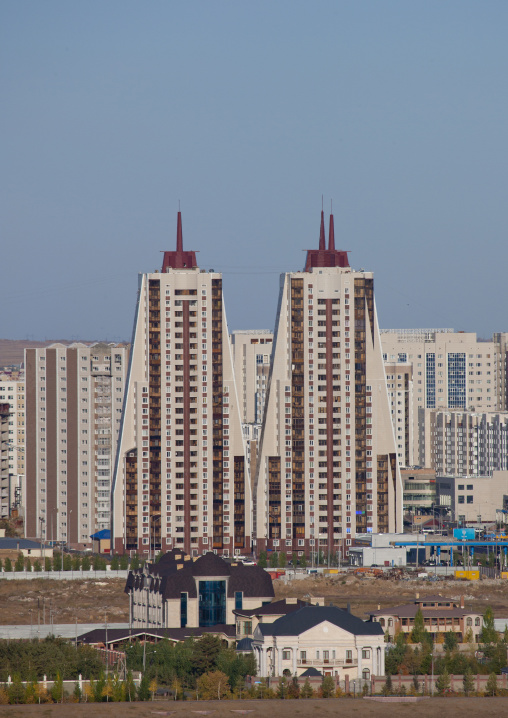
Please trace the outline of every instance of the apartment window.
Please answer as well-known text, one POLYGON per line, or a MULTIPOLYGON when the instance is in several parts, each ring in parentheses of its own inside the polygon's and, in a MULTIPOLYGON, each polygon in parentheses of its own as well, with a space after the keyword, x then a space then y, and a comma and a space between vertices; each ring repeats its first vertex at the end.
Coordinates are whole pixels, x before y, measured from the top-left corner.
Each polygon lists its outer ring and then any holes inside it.
POLYGON ((463 504, 465 503, 464 496, 462 495, 460 496, 458 496, 458 502, 459 504, 463 504))

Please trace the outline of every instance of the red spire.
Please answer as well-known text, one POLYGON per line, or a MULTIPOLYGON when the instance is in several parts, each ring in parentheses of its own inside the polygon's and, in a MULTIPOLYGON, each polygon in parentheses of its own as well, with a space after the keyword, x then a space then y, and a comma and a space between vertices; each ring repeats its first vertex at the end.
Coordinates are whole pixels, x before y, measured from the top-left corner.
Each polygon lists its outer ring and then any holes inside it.
POLYGON ((320 236, 319 241, 319 250, 325 250, 326 248, 325 238, 324 219, 324 213, 322 209, 321 214, 320 236))
POLYGON ((176 253, 182 253, 183 251, 182 225, 181 211, 178 211, 177 220, 177 236, 176 253))
POLYGON ((310 271, 314 268, 325 267, 338 267, 345 268, 349 267, 348 256, 347 251, 339 250, 335 250, 334 227, 333 213, 330 217, 329 249, 326 249, 325 241, 324 218, 324 213, 322 209, 321 214, 321 219, 319 249, 308 250, 304 271, 310 271))
POLYGON ((197 267, 197 263, 196 256, 194 251, 184 251, 183 246, 182 223, 181 213, 179 210, 177 217, 177 234, 176 251, 165 251, 163 261, 162 272, 166 272, 170 269, 191 269, 197 267))
POLYGON ((329 233, 329 248, 328 246, 329 251, 335 251, 334 229, 334 219, 333 214, 330 214, 329 233))

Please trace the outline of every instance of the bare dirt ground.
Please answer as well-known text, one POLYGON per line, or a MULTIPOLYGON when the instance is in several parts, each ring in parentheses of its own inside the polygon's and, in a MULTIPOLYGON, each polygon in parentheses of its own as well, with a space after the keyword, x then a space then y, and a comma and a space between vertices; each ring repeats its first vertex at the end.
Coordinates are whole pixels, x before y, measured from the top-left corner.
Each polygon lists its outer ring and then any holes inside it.
POLYGON ((216 718, 232 718, 239 715, 248 715, 252 718, 271 717, 275 711, 279 718, 339 716, 346 718, 402 718, 408 716, 415 718, 428 718, 429 711, 438 716, 469 718, 495 718, 508 715, 508 698, 434 698, 414 703, 394 702, 384 703, 361 699, 242 701, 217 701, 183 702, 159 701, 144 703, 80 704, 0 706, 0 718, 20 716, 51 718, 63 718, 67 716, 103 716, 107 718, 137 718, 141 716, 170 716, 180 718, 198 715, 210 715, 216 718))
POLYGON ((508 585, 502 580, 463 581, 452 579, 433 581, 427 579, 411 580, 398 580, 379 578, 366 578, 351 574, 341 574, 334 576, 315 576, 302 580, 296 580, 285 584, 279 579, 274 582, 276 598, 293 597, 306 598, 310 596, 324 597, 326 603, 332 603, 345 608, 347 603, 351 603, 351 612, 365 620, 369 611, 382 607, 389 607, 415 601, 416 592, 421 596, 440 594, 448 598, 459 601, 462 594, 465 598, 466 607, 484 612, 487 606, 491 606, 496 617, 508 617, 508 585))
POLYGON ((31 580, 0 580, 0 624, 4 625, 37 623, 39 610, 42 624, 45 609, 46 623, 50 623, 50 610, 53 617, 53 623, 74 623, 77 617, 78 623, 90 623, 104 620, 104 614, 107 613, 108 623, 128 622, 128 599, 124 591, 125 579, 91 580, 67 580, 33 579, 31 580))
MULTIPOLYGON (((378 606, 387 607, 414 601, 417 592, 421 597, 438 593, 457 601, 464 595, 466 607, 483 612, 489 604, 492 608, 496 617, 508 617, 508 584, 503 580, 485 580, 474 582, 468 582, 451 579, 433 582, 426 580, 398 580, 378 578, 364 578, 351 574, 340 574, 336 576, 315 576, 286 583, 279 579, 274 582, 276 598, 293 597, 304 598, 323 597, 325 602, 344 607, 350 602, 352 613, 365 620, 370 610, 376 610, 378 606)), ((20 581, 0 580, 0 624, 30 624, 31 620, 36 624, 38 605, 40 609, 40 620, 43 621, 43 605, 46 605, 46 623, 50 622, 49 610, 53 612, 53 623, 62 623, 88 623, 103 620, 105 612, 109 622, 128 622, 128 599, 124 591, 125 581, 121 579, 74 581, 34 579, 20 581)))

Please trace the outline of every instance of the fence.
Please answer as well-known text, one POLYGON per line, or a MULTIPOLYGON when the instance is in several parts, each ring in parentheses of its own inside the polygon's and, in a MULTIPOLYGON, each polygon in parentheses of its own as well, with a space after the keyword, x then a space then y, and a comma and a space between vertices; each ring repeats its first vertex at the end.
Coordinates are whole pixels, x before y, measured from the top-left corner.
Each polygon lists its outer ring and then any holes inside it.
MULTIPOLYGON (((414 685, 414 676, 398 674, 391 676, 393 694, 399 693, 403 686, 405 687, 407 694, 414 685)), ((419 686, 419 692, 425 694, 430 694, 436 690, 436 685, 439 675, 435 674, 434 676, 428 675, 420 675, 416 676, 419 686)), ((480 674, 472 675, 474 687, 473 692, 485 692, 490 675, 480 674)), ((455 692, 463 692, 463 675, 454 675, 450 674, 450 691, 455 692)), ((380 693, 386 682, 386 676, 372 676, 371 682, 372 690, 372 694, 380 693)), ((500 689, 508 689, 508 674, 497 675, 497 687, 500 689)))
POLYGON ((62 580, 82 580, 111 579, 118 578, 127 579, 128 574, 128 570, 95 570, 91 569, 87 571, 80 570, 62 571, 42 571, 38 572, 34 571, 8 572, 4 571, 0 572, 0 580, 28 580, 39 579, 62 580))

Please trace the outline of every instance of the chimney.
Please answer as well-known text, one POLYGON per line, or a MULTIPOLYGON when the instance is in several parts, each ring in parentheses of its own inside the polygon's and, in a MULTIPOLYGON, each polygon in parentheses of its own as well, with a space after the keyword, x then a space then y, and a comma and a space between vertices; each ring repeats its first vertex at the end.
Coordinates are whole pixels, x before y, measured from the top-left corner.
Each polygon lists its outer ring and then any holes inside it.
POLYGON ((379 612, 380 608, 380 604, 379 603, 377 609, 379 612))
POLYGON ((419 597, 419 593, 416 593, 416 598, 418 601, 419 597))
POLYGON ((464 595, 461 595, 460 598, 460 608, 463 609, 464 609, 465 605, 465 599, 464 595))

